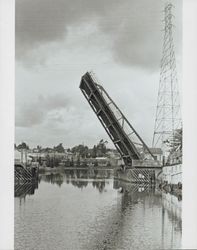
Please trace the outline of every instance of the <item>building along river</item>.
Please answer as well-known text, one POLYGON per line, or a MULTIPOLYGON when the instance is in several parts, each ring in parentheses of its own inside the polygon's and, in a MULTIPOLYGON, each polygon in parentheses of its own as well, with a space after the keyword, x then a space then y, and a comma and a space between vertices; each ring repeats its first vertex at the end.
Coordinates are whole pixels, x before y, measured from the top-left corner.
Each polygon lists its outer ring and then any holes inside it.
POLYGON ((40 175, 38 185, 15 186, 15 250, 61 250, 65 249, 72 250, 90 250, 111 249, 115 250, 142 249, 177 249, 181 247, 181 201, 176 197, 169 194, 165 194, 153 187, 148 186, 140 186, 114 180, 112 170, 66 170, 60 173, 49 173, 40 175))

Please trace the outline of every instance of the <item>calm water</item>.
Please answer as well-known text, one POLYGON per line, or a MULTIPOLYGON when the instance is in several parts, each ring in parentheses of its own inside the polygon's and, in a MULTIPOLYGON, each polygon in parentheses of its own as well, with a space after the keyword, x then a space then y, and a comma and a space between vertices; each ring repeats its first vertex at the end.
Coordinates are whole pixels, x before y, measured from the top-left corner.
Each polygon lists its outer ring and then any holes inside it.
POLYGON ((68 170, 63 173, 46 174, 39 177, 39 182, 37 186, 19 186, 15 187, 15 249, 20 250, 63 250, 65 249, 72 250, 123 249, 175 249, 180 248, 181 242, 181 201, 178 201, 177 197, 162 193, 148 186, 138 186, 113 180, 113 176, 110 171, 102 170, 89 171, 85 170, 71 171, 68 170))

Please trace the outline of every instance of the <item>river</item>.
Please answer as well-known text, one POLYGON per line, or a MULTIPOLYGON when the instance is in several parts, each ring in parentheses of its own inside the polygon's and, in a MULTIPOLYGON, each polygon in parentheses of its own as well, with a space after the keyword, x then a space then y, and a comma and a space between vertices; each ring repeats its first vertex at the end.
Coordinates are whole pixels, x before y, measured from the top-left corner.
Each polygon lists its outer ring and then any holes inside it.
POLYGON ((40 175, 38 184, 34 185, 15 186, 15 250, 89 250, 112 249, 114 250, 131 249, 135 250, 140 249, 177 249, 181 247, 181 202, 177 197, 167 194, 161 192, 155 188, 147 185, 145 186, 133 185, 113 179, 113 170, 66 170, 60 173, 48 173, 40 175))

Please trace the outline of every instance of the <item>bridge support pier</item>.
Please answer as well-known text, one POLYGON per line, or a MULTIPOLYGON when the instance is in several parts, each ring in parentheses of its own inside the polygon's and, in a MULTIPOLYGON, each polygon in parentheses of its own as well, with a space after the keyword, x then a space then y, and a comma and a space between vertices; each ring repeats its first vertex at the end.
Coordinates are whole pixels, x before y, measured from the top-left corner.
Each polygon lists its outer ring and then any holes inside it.
POLYGON ((116 179, 133 183, 140 183, 155 184, 157 179, 158 173, 159 172, 153 169, 142 168, 136 169, 138 168, 131 168, 133 169, 128 169, 122 170, 124 169, 119 169, 115 170, 115 171, 114 175, 116 179))

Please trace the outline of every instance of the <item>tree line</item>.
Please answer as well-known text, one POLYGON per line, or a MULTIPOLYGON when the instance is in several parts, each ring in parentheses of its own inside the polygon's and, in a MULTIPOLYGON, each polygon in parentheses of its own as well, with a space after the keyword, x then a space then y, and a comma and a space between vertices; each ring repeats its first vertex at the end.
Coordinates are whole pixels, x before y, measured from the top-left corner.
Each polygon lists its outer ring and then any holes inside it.
MULTIPOLYGON (((93 148, 89 148, 89 147, 83 144, 80 144, 71 148, 68 148, 66 151, 62 143, 60 143, 52 148, 48 147, 43 148, 42 146, 38 145, 37 146, 34 150, 36 149, 36 152, 45 153, 56 152, 61 153, 70 152, 83 158, 89 158, 102 157, 106 155, 107 151, 109 151, 109 149, 107 149, 107 144, 108 142, 101 139, 98 144, 94 145, 93 148)), ((23 149, 29 150, 30 149, 27 143, 25 142, 23 142, 17 145, 15 143, 15 149, 18 149, 19 151, 23 149)))

